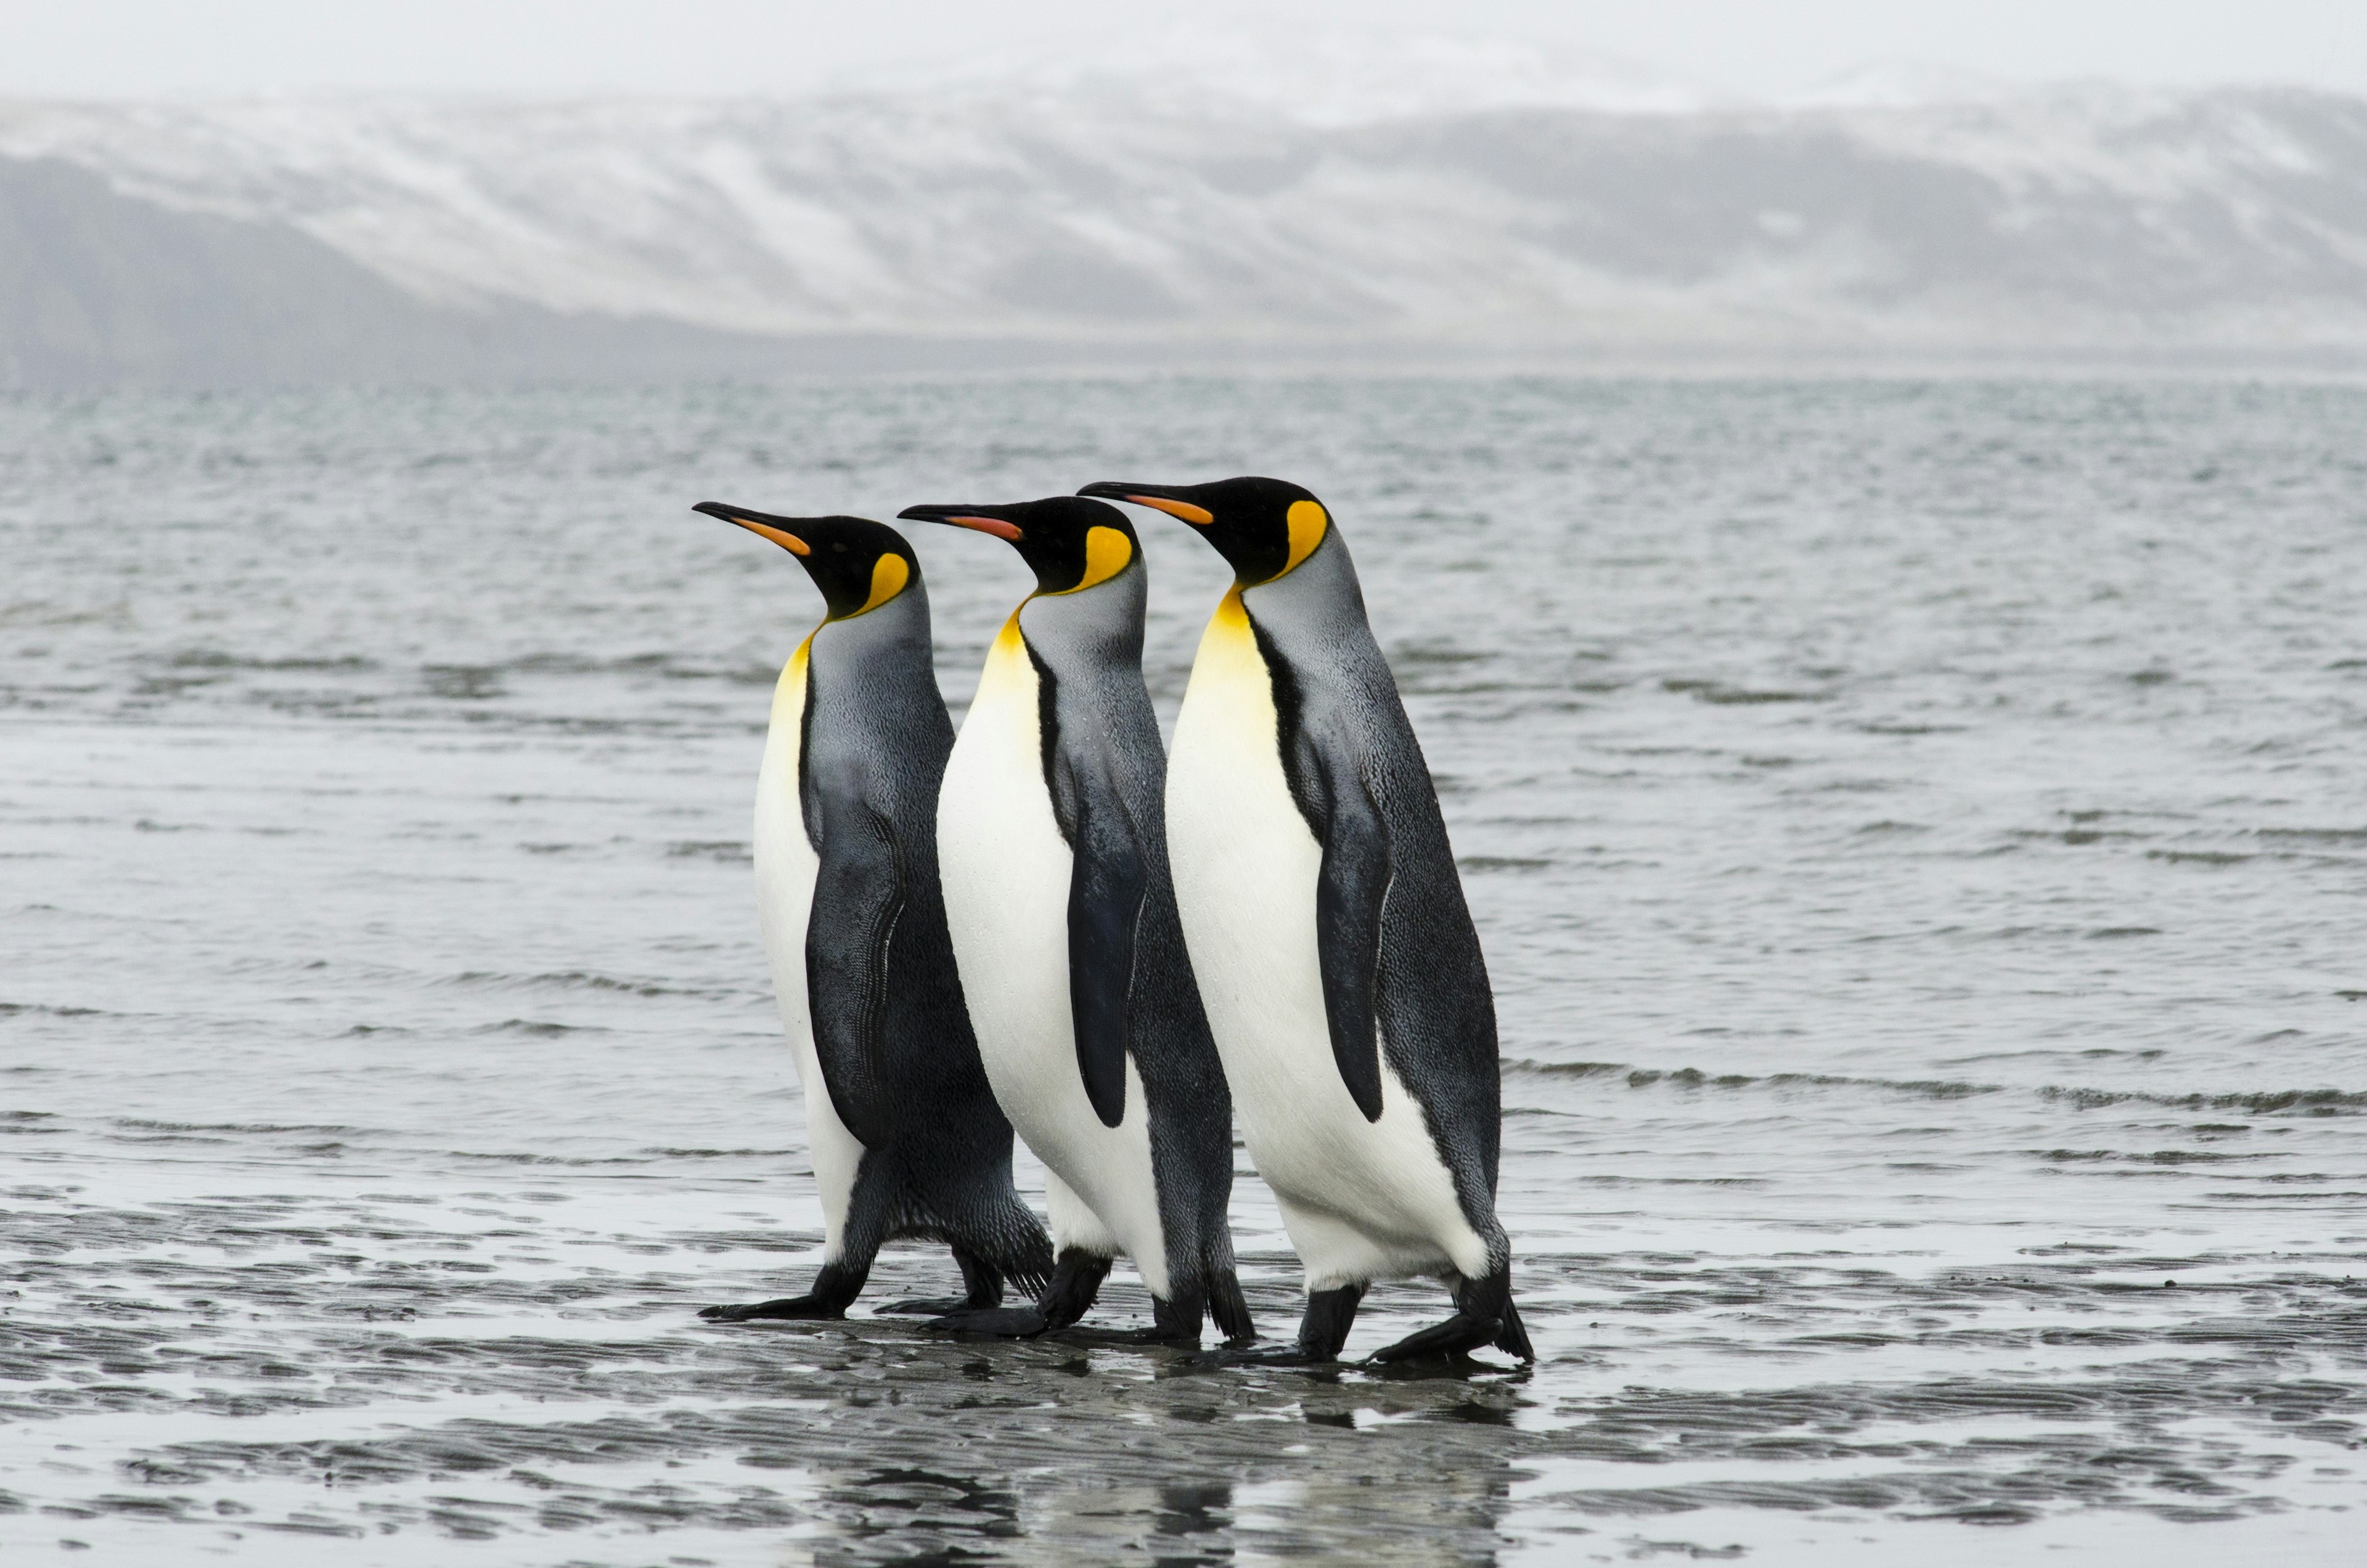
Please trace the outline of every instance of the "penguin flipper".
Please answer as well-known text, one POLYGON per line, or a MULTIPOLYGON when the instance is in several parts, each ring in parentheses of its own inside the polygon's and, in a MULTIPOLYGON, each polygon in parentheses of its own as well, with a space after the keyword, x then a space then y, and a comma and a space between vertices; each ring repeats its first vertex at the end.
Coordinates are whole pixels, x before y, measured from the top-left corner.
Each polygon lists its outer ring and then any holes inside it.
POLYGON ((879 1148, 890 1140, 888 1112, 881 1089, 890 942, 908 898, 902 863, 889 823, 860 803, 827 818, 806 945, 810 1008, 815 1053, 833 1107, 843 1123, 867 1147, 879 1148))
POLYGON ((1391 877, 1387 833, 1379 813, 1353 774, 1333 784, 1317 889, 1317 927, 1319 966, 1334 1060, 1352 1098, 1368 1122, 1377 1122, 1382 1113, 1377 1007, 1377 977, 1382 917, 1391 877))
POLYGON ((1092 1105, 1104 1125, 1115 1128, 1124 1120, 1129 1003, 1135 966, 1138 926, 1150 883, 1146 860, 1123 810, 1113 804, 1089 807, 1079 797, 1069 909, 1070 976, 1074 1038, 1081 1077, 1092 1105))

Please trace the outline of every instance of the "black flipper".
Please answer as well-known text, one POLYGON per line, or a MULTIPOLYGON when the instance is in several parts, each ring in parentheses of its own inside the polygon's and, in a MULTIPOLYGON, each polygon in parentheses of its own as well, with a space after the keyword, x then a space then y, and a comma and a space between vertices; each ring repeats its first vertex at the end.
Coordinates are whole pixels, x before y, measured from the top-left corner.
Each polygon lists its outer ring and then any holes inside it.
POLYGON ((1388 848, 1384 822, 1359 779, 1330 773, 1329 831, 1324 840, 1317 892, 1319 956, 1332 1049, 1343 1082, 1367 1122, 1377 1122, 1383 1112, 1376 1004, 1381 922, 1390 878, 1388 848))
POLYGON ((1104 1125, 1115 1128, 1124 1120, 1129 999, 1134 976, 1138 926, 1148 886, 1148 870, 1125 814, 1113 799, 1087 804, 1079 791, 1074 861, 1068 914, 1072 1016, 1079 1068, 1090 1101, 1104 1125))
POLYGON ((820 866, 806 943, 810 1006, 816 1054, 827 1090, 841 1121, 866 1148, 881 1148, 892 1138, 893 1108, 884 1103, 880 1070, 889 984, 889 950, 907 897, 903 864, 890 825, 865 804, 852 803, 835 811, 825 809, 820 866))

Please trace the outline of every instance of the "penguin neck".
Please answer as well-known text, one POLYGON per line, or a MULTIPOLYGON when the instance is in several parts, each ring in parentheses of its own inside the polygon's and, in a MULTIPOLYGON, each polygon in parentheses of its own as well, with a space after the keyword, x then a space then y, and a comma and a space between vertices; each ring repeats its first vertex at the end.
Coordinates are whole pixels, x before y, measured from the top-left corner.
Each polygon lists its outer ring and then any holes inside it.
POLYGON ((1137 564, 1104 581, 1078 592, 1034 594, 1021 604, 1006 625, 1005 633, 1023 632, 1028 649, 1061 681, 1087 682, 1112 672, 1129 673, 1138 682, 1145 624, 1145 574, 1137 564))
MULTIPOLYGON (((1318 546, 1299 565, 1275 578, 1253 585, 1235 584, 1219 604, 1215 620, 1254 620, 1259 629, 1287 650, 1306 637, 1322 638, 1353 627, 1369 637, 1361 587, 1350 553, 1336 526, 1328 529, 1318 546)), ((1309 655, 1320 652, 1319 644, 1305 649, 1309 655)))
POLYGON ((825 619, 808 637, 800 649, 813 676, 818 679, 843 678, 855 670, 929 672, 934 684, 931 643, 931 621, 925 590, 917 579, 886 604, 856 615, 825 619))

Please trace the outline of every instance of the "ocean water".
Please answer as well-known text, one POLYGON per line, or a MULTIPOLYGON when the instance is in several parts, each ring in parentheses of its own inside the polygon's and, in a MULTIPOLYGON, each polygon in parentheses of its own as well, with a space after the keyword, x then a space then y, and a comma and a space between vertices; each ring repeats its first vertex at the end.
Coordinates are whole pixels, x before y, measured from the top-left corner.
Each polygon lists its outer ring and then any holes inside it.
MULTIPOLYGON (((2367 391, 2310 385, 1462 380, 872 382, 849 388, 0 400, 0 1540, 30 1562, 85 1545, 108 1562, 694 1564, 1774 1562, 2357 1562, 2367 1495, 2367 391), (719 1327, 694 1309, 801 1287, 820 1233, 797 1090, 753 934, 748 807, 774 671, 820 612, 793 562, 687 507, 708 498, 795 513, 1025 498, 1108 477, 1184 481, 1250 470, 1299 479, 1333 505, 1434 771, 1498 988, 1506 1071, 1502 1204, 1539 1364, 1444 1373, 1206 1371, 1166 1351, 946 1342, 867 1304, 952 1280, 941 1248, 895 1248, 845 1324, 719 1327)), ((995 540, 916 526, 956 710, 1026 574, 995 540)), ((1180 526, 1150 517, 1152 686, 1169 720, 1225 569, 1180 526)), ((1299 1287, 1272 1203, 1243 1162, 1235 1217, 1260 1326, 1288 1334, 1299 1287)), ((1434 1286, 1377 1290, 1352 1352, 1444 1315, 1434 1286)), ((1148 1316, 1121 1265, 1103 1320, 1148 1316)))

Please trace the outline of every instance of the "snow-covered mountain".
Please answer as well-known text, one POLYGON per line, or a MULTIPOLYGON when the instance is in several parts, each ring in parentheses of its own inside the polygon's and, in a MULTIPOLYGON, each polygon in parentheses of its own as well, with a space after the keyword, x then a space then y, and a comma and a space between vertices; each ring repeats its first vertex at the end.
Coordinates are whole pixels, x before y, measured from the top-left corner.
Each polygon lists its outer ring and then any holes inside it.
MULTIPOLYGON (((1935 88, 1911 73, 1876 72, 1787 107, 1740 105, 1624 63, 1500 45, 1421 41, 1332 61, 1301 89, 1265 55, 1222 50, 1023 71, 986 62, 795 100, 748 101, 357 99, 193 104, 0 104, 0 157, 96 176, 109 201, 298 241, 438 317, 629 322, 730 339, 1070 345, 1172 354, 1425 355, 2301 354, 2367 351, 2367 100, 2295 89, 1935 88)), ((17 266, 89 271, 49 252, 73 240, 17 220, 17 266)))

